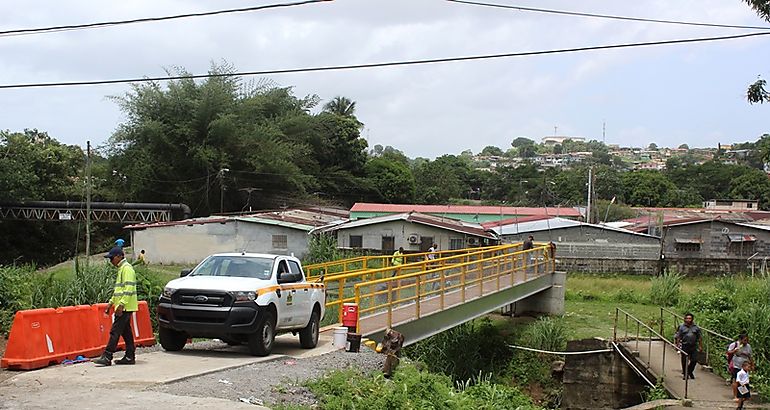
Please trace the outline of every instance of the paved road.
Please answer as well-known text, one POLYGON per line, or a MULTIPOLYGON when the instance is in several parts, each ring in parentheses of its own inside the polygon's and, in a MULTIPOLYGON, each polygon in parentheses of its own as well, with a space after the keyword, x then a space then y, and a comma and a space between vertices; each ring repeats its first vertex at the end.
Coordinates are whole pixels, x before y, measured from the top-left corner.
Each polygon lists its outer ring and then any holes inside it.
POLYGON ((315 356, 333 351, 330 334, 322 334, 317 347, 310 350, 300 349, 297 337, 288 334, 277 337, 273 355, 266 357, 249 356, 245 346, 229 347, 218 345, 212 348, 210 343, 188 345, 182 352, 172 353, 159 351, 137 355, 137 365, 130 366, 97 367, 90 363, 84 363, 66 366, 54 366, 34 371, 17 372, 10 378, 0 383, 0 409, 59 409, 72 408, 102 410, 106 408, 136 409, 159 408, 179 408, 191 406, 197 409, 266 409, 259 406, 223 399, 180 396, 146 389, 151 386, 168 383, 200 375, 255 363, 291 357, 300 358, 315 356))

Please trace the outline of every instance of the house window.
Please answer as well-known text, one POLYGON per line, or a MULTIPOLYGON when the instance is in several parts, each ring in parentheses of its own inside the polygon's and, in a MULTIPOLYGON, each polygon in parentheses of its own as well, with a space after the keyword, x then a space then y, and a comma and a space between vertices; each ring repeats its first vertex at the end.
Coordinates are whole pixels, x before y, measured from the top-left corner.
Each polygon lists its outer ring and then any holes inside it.
POLYGON ((272 235, 272 247, 275 249, 288 249, 288 244, 287 235, 272 235))
POLYGON ((463 238, 450 238, 450 250, 454 250, 461 249, 465 248, 465 246, 463 238))
POLYGON ((729 242, 727 250, 729 254, 744 256, 754 254, 754 245, 757 239, 755 235, 736 233, 727 234, 729 242))
POLYGON ((362 248, 362 239, 363 239, 362 235, 350 235, 349 238, 349 244, 351 248, 362 248))
POLYGON ((382 250, 387 252, 391 252, 392 253, 395 249, 395 238, 392 236, 384 236, 382 237, 381 248, 382 250))
POLYGON ((675 250, 678 252, 700 252, 701 248, 701 244, 699 243, 681 243, 677 242, 675 245, 675 250))
POLYGON ((747 207, 748 209, 752 209, 753 207, 753 203, 747 203, 747 207))

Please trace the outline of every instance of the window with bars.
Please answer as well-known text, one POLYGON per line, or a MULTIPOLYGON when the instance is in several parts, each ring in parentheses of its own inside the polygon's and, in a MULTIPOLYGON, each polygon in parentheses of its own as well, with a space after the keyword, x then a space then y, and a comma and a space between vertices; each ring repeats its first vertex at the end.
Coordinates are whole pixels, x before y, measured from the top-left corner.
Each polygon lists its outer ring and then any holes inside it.
POLYGON ((362 235, 350 235, 349 238, 349 244, 350 248, 361 248, 363 247, 362 240, 363 239, 362 235))
POLYGON ((273 249, 288 249, 288 240, 287 235, 272 235, 272 245, 273 249))

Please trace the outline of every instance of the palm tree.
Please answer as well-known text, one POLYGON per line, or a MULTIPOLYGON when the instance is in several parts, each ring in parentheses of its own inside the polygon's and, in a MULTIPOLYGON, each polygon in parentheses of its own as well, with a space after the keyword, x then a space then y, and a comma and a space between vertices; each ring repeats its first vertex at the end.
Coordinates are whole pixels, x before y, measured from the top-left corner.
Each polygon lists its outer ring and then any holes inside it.
POLYGON ((355 107, 356 103, 345 97, 338 96, 324 105, 324 111, 335 114, 345 117, 354 117, 355 107))

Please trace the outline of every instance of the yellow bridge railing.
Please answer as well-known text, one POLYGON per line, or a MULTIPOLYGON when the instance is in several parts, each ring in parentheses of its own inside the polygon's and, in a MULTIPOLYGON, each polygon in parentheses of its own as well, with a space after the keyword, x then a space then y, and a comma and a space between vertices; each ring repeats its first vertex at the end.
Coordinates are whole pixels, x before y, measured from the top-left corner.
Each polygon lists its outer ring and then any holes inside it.
MULTIPOLYGON (((553 262, 548 246, 542 245, 527 251, 520 251, 521 243, 507 245, 443 252, 435 259, 425 259, 426 253, 408 255, 419 255, 416 260, 399 265, 365 269, 360 268, 350 269, 345 273, 338 273, 324 276, 323 281, 327 289, 326 306, 331 315, 336 313, 337 321, 342 322, 342 304, 356 302, 356 290, 368 284, 388 283, 393 280, 403 280, 402 284, 390 289, 396 292, 395 301, 401 301, 402 294, 417 297, 428 296, 439 293, 439 283, 446 283, 439 278, 443 275, 445 280, 453 280, 472 285, 476 283, 476 276, 483 277, 485 281, 490 277, 478 274, 479 268, 483 271, 491 264, 502 268, 498 276, 511 272, 512 266, 505 268, 504 257, 508 257, 507 263, 513 263, 516 258, 523 269, 525 263, 534 272, 539 269, 546 272, 544 265, 549 264, 553 271, 553 262), (421 286, 425 288, 427 284, 433 287, 429 292, 416 290, 421 286), (419 282, 418 286, 408 285, 412 282, 419 282)), ((356 258, 338 261, 338 266, 350 266, 356 258)), ((455 284, 448 290, 459 289, 465 285, 455 284)), ((481 283, 482 288, 489 285, 481 283)), ((363 306, 359 305, 359 313, 363 306)), ((322 264, 312 265, 318 267, 322 264)))
POLYGON ((394 319, 394 310, 405 307, 409 318, 419 319, 425 315, 493 293, 530 279, 554 271, 554 260, 547 244, 525 251, 518 250, 517 246, 501 247, 466 255, 471 256, 458 263, 427 266, 424 270, 408 273, 401 273, 393 277, 377 279, 354 284, 354 300, 359 309, 359 329, 360 318, 379 313, 386 315, 385 325, 390 328, 399 321, 394 319), (425 308, 426 302, 431 302, 430 307, 425 308), (479 256, 475 260, 472 256, 479 256))

